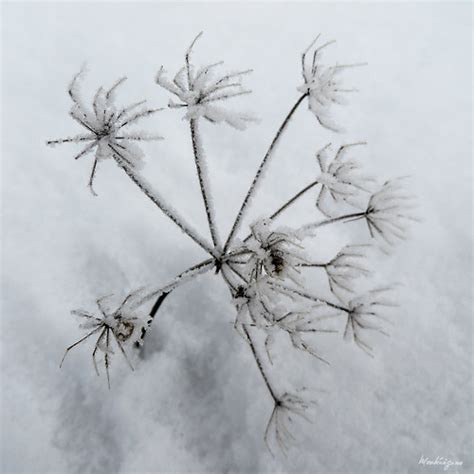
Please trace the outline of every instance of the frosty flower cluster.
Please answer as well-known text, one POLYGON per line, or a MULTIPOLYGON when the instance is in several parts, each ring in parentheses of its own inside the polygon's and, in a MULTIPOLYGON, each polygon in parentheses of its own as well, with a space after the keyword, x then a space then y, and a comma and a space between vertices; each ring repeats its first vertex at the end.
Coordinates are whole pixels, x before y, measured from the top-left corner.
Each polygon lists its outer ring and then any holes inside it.
POLYGON ((234 328, 248 346, 273 404, 273 410, 263 437, 271 451, 275 446, 286 452, 293 437, 290 426, 295 418, 307 419, 314 405, 303 386, 289 392, 282 380, 270 375, 269 366, 278 367, 280 336, 288 340, 297 353, 308 355, 327 365, 330 358, 320 350, 318 337, 338 334, 372 357, 375 334, 387 335, 385 310, 397 306, 393 287, 376 285, 374 290, 361 289, 361 282, 373 276, 370 266, 372 249, 392 247, 399 241, 406 238, 410 221, 414 220, 412 198, 407 191, 404 177, 379 183, 366 173, 354 154, 363 152, 365 142, 346 143, 334 148, 328 143, 309 157, 314 163, 314 178, 276 209, 251 223, 246 236, 237 236, 264 171, 275 159, 276 151, 300 106, 307 101, 309 109, 323 127, 337 131, 331 112, 334 104, 343 104, 343 94, 354 90, 341 85, 342 72, 358 64, 325 66, 321 63, 322 52, 332 41, 318 46, 319 36, 301 56, 304 84, 297 88, 301 94, 284 119, 259 165, 227 238, 222 246, 213 203, 215 199, 207 172, 208 166, 199 123, 202 119, 215 124, 224 123, 242 131, 254 120, 251 114, 228 110, 227 103, 232 99, 252 93, 242 83, 249 69, 221 73, 222 60, 197 67, 192 61, 194 47, 200 33, 185 52, 183 65, 170 79, 162 66, 155 77, 156 84, 171 95, 167 109, 184 111, 184 119, 188 120, 195 168, 208 228, 196 230, 179 213, 170 202, 143 177, 138 165, 145 155, 135 144, 162 137, 127 128, 162 109, 146 107, 144 100, 125 107, 116 105, 115 92, 125 79, 120 79, 109 88, 100 87, 92 98, 91 106, 85 105, 78 84, 83 73, 75 75, 68 91, 73 104, 69 115, 87 132, 66 138, 47 141, 49 145, 73 143, 85 146, 73 158, 78 159, 94 151, 92 170, 89 180, 91 191, 98 162, 110 158, 160 211, 208 254, 208 258, 191 266, 170 280, 131 292, 116 309, 109 309, 102 298, 96 299, 99 315, 81 309, 72 312, 82 320, 80 327, 88 333, 67 348, 64 358, 75 347, 88 340, 95 340, 92 350, 92 362, 98 374, 102 362, 110 385, 109 368, 114 352, 120 352, 131 369, 138 348, 144 344, 158 313, 166 310, 166 302, 177 288, 211 270, 226 283, 235 313, 234 328), (362 223, 366 228, 367 242, 349 243, 324 259, 316 259, 310 250, 318 239, 319 228, 332 225, 348 235, 349 223, 362 223), (285 225, 284 217, 304 199, 313 200, 314 211, 305 222, 294 228, 285 225))

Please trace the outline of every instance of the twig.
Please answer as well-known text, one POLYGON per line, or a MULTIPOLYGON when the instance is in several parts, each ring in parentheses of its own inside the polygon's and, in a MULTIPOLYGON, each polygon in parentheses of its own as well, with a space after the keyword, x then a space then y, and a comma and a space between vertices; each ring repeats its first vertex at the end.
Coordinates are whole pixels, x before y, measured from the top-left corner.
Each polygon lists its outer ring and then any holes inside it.
POLYGON ((217 257, 215 250, 193 229, 189 226, 183 218, 177 214, 156 191, 152 191, 144 179, 135 172, 127 165, 125 157, 113 146, 109 144, 109 146, 112 150, 117 158, 117 163, 125 172, 129 177, 150 200, 189 237, 210 254, 217 257))
POLYGON ((270 383, 268 376, 265 371, 263 364, 258 354, 255 346, 247 328, 243 325, 242 329, 247 339, 258 368, 261 374, 267 388, 269 392, 275 403, 275 404, 279 404, 278 398, 275 391, 270 383))
POLYGON ((303 227, 304 230, 308 230, 317 228, 321 227, 342 221, 349 221, 358 220, 366 217, 366 212, 359 212, 357 213, 353 213, 344 215, 337 217, 324 220, 316 223, 308 224, 303 227))
POLYGON ((199 135, 198 121, 194 119, 190 119, 190 126, 195 164, 202 196, 207 217, 212 240, 215 248, 219 246, 219 240, 215 223, 215 214, 211 197, 210 187, 208 181, 206 165, 202 162, 205 159, 203 150, 199 135))
MULTIPOLYGON (((318 184, 320 184, 318 180, 313 181, 313 182, 306 186, 287 201, 277 210, 268 218, 273 221, 276 217, 293 204, 308 191, 318 184)), ((251 234, 248 234, 243 241, 246 242, 251 238, 251 234)))
POLYGON ((259 167, 238 213, 228 237, 224 246, 223 253, 225 254, 235 235, 242 220, 245 210, 260 178, 264 169, 268 162, 270 157, 283 132, 289 123, 293 115, 305 98, 307 97, 308 93, 304 93, 296 102, 289 112, 278 130, 259 167))

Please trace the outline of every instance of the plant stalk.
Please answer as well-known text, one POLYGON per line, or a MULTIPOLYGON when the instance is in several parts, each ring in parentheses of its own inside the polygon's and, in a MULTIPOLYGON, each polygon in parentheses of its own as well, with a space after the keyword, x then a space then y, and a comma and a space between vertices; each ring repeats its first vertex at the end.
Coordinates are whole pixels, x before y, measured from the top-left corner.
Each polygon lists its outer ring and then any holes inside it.
POLYGON ((224 246, 223 253, 225 254, 235 235, 241 222, 249 202, 253 194, 257 184, 279 140, 290 121, 293 115, 306 97, 307 97, 308 93, 304 93, 296 102, 289 112, 278 130, 265 155, 259 167, 247 193, 235 220, 224 246))
POLYGON ((211 255, 215 257, 218 256, 215 251, 195 230, 190 227, 182 217, 177 214, 156 191, 152 191, 151 188, 146 181, 131 169, 129 165, 127 165, 126 160, 117 148, 109 144, 110 147, 118 159, 117 161, 118 165, 122 168, 129 177, 150 200, 171 220, 187 235, 202 248, 211 255))
POLYGON ((197 174, 207 218, 211 236, 214 247, 219 247, 219 240, 215 223, 215 213, 212 202, 210 188, 207 175, 207 170, 204 161, 204 154, 202 145, 199 134, 198 121, 195 119, 190 119, 190 126, 193 150, 197 174))

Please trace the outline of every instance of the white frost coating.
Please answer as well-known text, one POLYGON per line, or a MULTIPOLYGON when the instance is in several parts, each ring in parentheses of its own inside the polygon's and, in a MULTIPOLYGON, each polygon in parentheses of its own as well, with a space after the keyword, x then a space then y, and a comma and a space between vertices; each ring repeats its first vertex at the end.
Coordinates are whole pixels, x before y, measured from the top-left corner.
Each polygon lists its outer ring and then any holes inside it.
POLYGON ((131 370, 134 370, 125 350, 125 347, 132 344, 137 341, 144 325, 143 321, 135 315, 134 315, 129 306, 130 299, 134 296, 133 294, 126 297, 119 307, 112 311, 108 311, 104 305, 104 301, 107 297, 100 298, 96 302, 100 312, 99 316, 81 309, 71 311, 71 314, 85 321, 78 326, 89 331, 86 335, 68 347, 65 352, 60 364, 62 366, 69 351, 88 339, 93 336, 97 336, 92 355, 92 359, 97 375, 99 375, 99 370, 96 357, 99 350, 104 356, 104 367, 106 372, 108 385, 110 390, 110 381, 109 370, 111 358, 114 354, 114 346, 121 352, 131 370))
POLYGON ((404 182, 405 178, 401 177, 385 182, 379 191, 372 195, 367 206, 366 219, 371 236, 379 238, 384 242, 391 246, 395 245, 396 241, 406 239, 410 221, 418 221, 412 212, 416 208, 413 196, 409 194, 405 188, 404 182))
POLYGON ((215 71, 223 62, 214 63, 203 67, 197 68, 190 63, 190 56, 195 43, 202 33, 200 33, 194 40, 185 55, 185 66, 180 69, 171 81, 165 77, 165 71, 162 66, 156 76, 157 84, 176 96, 181 102, 169 101, 169 108, 187 108, 183 119, 190 120, 202 117, 212 123, 226 123, 235 129, 244 130, 252 122, 257 121, 251 114, 247 113, 229 111, 216 104, 238 96, 250 94, 250 90, 243 88, 241 77, 253 71, 248 70, 226 73, 219 75, 215 71))
POLYGON ((147 290, 140 298, 133 302, 132 308, 136 309, 137 308, 153 299, 158 297, 175 289, 179 286, 208 271, 215 265, 213 260, 208 260, 189 269, 181 273, 168 283, 163 286, 160 286, 154 289, 147 290))
POLYGON ((303 276, 299 267, 303 263, 308 263, 307 258, 300 243, 300 239, 298 231, 283 227, 279 227, 274 230, 271 229, 271 221, 267 219, 263 219, 254 223, 251 227, 251 233, 252 237, 244 248, 250 252, 248 263, 250 273, 249 278, 258 278, 263 273, 273 278, 279 280, 283 280, 288 279, 298 285, 303 285, 304 281, 303 276))
POLYGON ((318 151, 316 155, 321 172, 317 180, 322 186, 317 198, 316 204, 319 210, 328 217, 332 217, 338 214, 337 205, 341 203, 345 203, 357 208, 361 208, 361 199, 370 191, 374 184, 374 179, 365 175, 361 172, 362 167, 358 161, 354 159, 346 159, 346 155, 349 149, 355 146, 361 145, 365 145, 365 142, 360 142, 340 146, 332 162, 329 158, 330 144, 318 151))
POLYGON ((346 293, 355 293, 355 283, 362 277, 370 276, 371 272, 366 265, 367 251, 372 247, 369 245, 349 245, 342 248, 333 259, 324 265, 327 275, 330 288, 333 294, 342 300, 346 293))
POLYGON ((362 336, 365 331, 374 331, 387 336, 388 335, 376 320, 389 322, 381 312, 384 308, 397 306, 397 304, 388 296, 394 287, 388 287, 384 288, 377 288, 348 302, 349 310, 343 339, 352 340, 363 350, 369 355, 373 357, 372 348, 362 336))
POLYGON ((346 100, 343 94, 349 92, 353 92, 357 89, 349 89, 344 87, 339 78, 340 73, 346 69, 363 65, 359 64, 342 65, 326 66, 320 63, 323 49, 335 42, 333 41, 326 42, 322 45, 315 48, 312 53, 312 60, 307 62, 307 56, 318 40, 320 35, 319 34, 302 55, 302 74, 304 82, 297 90, 308 95, 308 102, 310 111, 315 115, 320 125, 335 132, 341 131, 341 128, 337 126, 332 120, 330 114, 330 109, 334 103, 341 104, 345 104, 346 100))
POLYGON ((272 452, 271 445, 276 444, 281 451, 286 455, 292 443, 296 440, 290 429, 294 424, 295 417, 298 417, 310 423, 312 422, 309 416, 310 409, 317 405, 314 401, 305 399, 297 395, 286 392, 280 398, 274 408, 266 429, 264 438, 268 448, 272 452))
POLYGON ((81 97, 81 92, 79 88, 79 81, 83 75, 83 69, 72 80, 68 91, 73 104, 69 114, 73 119, 90 132, 62 139, 48 141, 47 144, 51 146, 70 142, 86 144, 84 148, 76 155, 75 160, 95 151, 95 157, 88 185, 92 193, 96 194, 93 188, 93 183, 98 162, 113 157, 110 146, 112 145, 119 149, 123 159, 129 167, 140 167, 143 154, 139 147, 132 142, 139 141, 159 140, 163 137, 135 131, 128 133, 125 129, 132 124, 163 109, 149 109, 144 107, 145 101, 140 102, 124 108, 117 107, 115 103, 115 95, 117 88, 127 79, 124 77, 118 80, 108 89, 99 86, 94 96, 91 107, 86 106, 81 97))
POLYGON ((200 137, 199 125, 197 120, 191 118, 190 124, 192 143, 196 168, 205 210, 214 247, 220 251, 221 246, 216 223, 215 213, 208 173, 206 158, 202 145, 200 137))

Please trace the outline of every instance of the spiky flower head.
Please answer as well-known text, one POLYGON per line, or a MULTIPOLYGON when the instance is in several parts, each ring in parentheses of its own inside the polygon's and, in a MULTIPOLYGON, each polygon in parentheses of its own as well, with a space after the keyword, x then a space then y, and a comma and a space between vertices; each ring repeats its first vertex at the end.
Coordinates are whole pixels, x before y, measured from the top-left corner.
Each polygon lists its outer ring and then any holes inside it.
POLYGON ((332 292, 341 300, 341 295, 354 292, 354 284, 359 278, 369 276, 371 273, 366 264, 368 250, 372 247, 369 245, 347 245, 340 250, 335 257, 330 260, 324 267, 327 274, 329 285, 332 292))
POLYGON ((250 252, 248 263, 252 278, 257 278, 263 274, 276 279, 289 279, 299 285, 302 283, 301 277, 300 264, 307 261, 301 244, 302 236, 300 232, 286 227, 282 227, 272 230, 270 219, 260 219, 251 226, 251 238, 246 245, 246 250, 250 252))
POLYGON ((405 186, 404 178, 396 178, 391 180, 386 181, 380 189, 372 195, 368 203, 366 211, 364 215, 371 236, 380 238, 386 243, 391 246, 395 245, 396 241, 406 239, 409 225, 409 222, 418 220, 413 213, 415 206, 413 196, 408 193, 405 186))
POLYGON ((99 372, 96 358, 98 351, 104 354, 104 363, 109 389, 110 385, 109 369, 112 355, 114 354, 113 345, 113 340, 125 359, 131 370, 134 370, 125 350, 124 345, 136 342, 140 336, 142 330, 145 326, 142 320, 131 311, 131 304, 134 297, 139 292, 135 292, 125 298, 118 308, 112 311, 103 303, 109 296, 98 299, 97 303, 100 313, 97 315, 81 309, 70 312, 84 322, 78 326, 82 329, 90 330, 90 332, 73 344, 67 348, 59 366, 62 367, 64 361, 70 350, 94 335, 98 335, 92 354, 93 364, 98 376, 99 372))
POLYGON ((355 344, 370 356, 372 356, 372 348, 364 337, 363 339, 363 334, 368 331, 374 331, 387 336, 387 334, 379 322, 389 322, 387 318, 382 314, 382 310, 391 307, 397 307, 396 303, 390 295, 393 290, 392 286, 383 288, 378 288, 370 291, 349 301, 348 306, 347 320, 344 335, 344 339, 349 340, 353 340, 355 344))
POLYGON ((319 34, 302 55, 302 74, 304 82, 297 90, 308 95, 309 107, 310 111, 314 114, 319 123, 324 127, 335 132, 339 131, 338 127, 333 123, 330 114, 333 103, 342 104, 346 102, 344 95, 345 93, 357 90, 344 87, 339 76, 345 69, 362 65, 358 64, 325 66, 320 62, 323 49, 336 41, 329 41, 315 48, 312 53, 312 60, 307 60, 308 55, 320 37, 319 34))
POLYGON ((232 98, 252 93, 242 86, 242 77, 253 71, 247 70, 225 73, 217 73, 218 68, 222 65, 222 61, 197 68, 190 62, 191 54, 195 43, 202 34, 202 31, 192 42, 185 55, 185 64, 176 74, 172 80, 166 79, 163 65, 156 76, 156 83, 177 97, 180 102, 169 101, 169 108, 186 108, 185 120, 195 119, 202 117, 213 123, 224 122, 237 129, 245 129, 249 123, 256 120, 247 113, 229 111, 219 105, 219 104, 232 98))
POLYGON ((140 163, 143 155, 140 148, 133 142, 159 140, 163 137, 133 130, 127 131, 128 127, 133 125, 141 119, 149 116, 161 110, 146 108, 146 101, 137 102, 126 107, 118 107, 115 102, 115 94, 118 87, 126 81, 125 77, 118 80, 108 89, 100 86, 94 96, 91 107, 86 106, 82 99, 79 87, 79 82, 85 71, 81 70, 73 79, 69 87, 68 92, 73 104, 69 114, 77 122, 86 129, 87 133, 65 138, 46 141, 49 146, 66 143, 77 143, 86 146, 73 158, 78 159, 90 153, 96 152, 88 185, 94 196, 93 182, 98 162, 110 158, 117 160, 122 165, 137 167, 140 163))
POLYGON ((295 416, 307 422, 312 422, 309 414, 311 407, 317 404, 314 401, 305 399, 299 395, 286 392, 275 401, 275 405, 266 429, 264 438, 268 448, 273 455, 271 447, 274 443, 286 455, 293 442, 297 441, 293 432, 294 428, 295 416))
POLYGON ((347 159, 347 153, 353 146, 365 145, 365 142, 359 142, 340 146, 333 160, 330 160, 329 155, 331 143, 327 145, 317 152, 316 157, 318 161, 321 172, 317 179, 321 185, 316 204, 319 210, 327 216, 332 217, 336 212, 336 205, 345 203, 355 207, 360 208, 362 195, 370 191, 374 183, 373 178, 367 176, 361 171, 362 167, 358 161, 352 158, 347 159))

